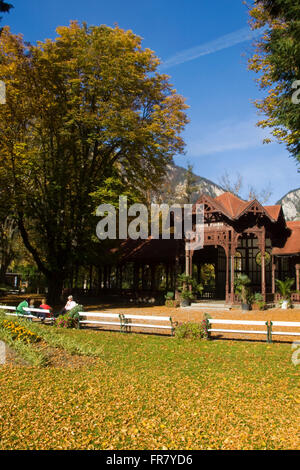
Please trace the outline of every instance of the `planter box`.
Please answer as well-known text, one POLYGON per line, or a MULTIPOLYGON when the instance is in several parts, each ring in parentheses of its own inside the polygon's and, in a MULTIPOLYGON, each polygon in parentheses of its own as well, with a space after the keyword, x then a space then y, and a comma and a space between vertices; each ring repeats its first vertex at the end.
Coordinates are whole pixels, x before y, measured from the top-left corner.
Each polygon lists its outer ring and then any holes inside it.
POLYGON ((166 300, 165 305, 165 306, 175 308, 179 307, 180 304, 178 300, 166 300))
POLYGON ((244 311, 250 311, 251 309, 251 305, 249 304, 243 304, 243 302, 241 306, 243 312, 244 311))

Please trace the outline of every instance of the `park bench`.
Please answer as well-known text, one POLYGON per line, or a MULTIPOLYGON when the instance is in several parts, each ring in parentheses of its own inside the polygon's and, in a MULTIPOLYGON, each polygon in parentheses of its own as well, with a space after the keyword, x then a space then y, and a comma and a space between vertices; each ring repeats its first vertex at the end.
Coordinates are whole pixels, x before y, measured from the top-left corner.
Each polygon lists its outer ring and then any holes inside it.
POLYGON ((85 318, 84 320, 80 319, 79 322, 79 328, 85 324, 89 324, 109 326, 119 326, 121 332, 131 332, 132 327, 148 328, 161 329, 170 329, 173 336, 175 325, 170 317, 158 316, 133 315, 129 314, 118 314, 102 312, 79 312, 79 316, 85 318), (137 320, 156 322, 168 322, 168 325, 143 323, 136 323, 137 320))
POLYGON ((283 330, 285 331, 273 331, 273 327, 281 327, 296 328, 300 328, 300 322, 292 322, 276 321, 272 321, 271 320, 269 329, 270 329, 269 333, 270 337, 270 343, 272 340, 272 335, 289 336, 300 336, 300 330, 299 332, 283 330))
POLYGON ((174 335, 175 325, 171 317, 163 316, 153 316, 139 315, 125 314, 121 314, 120 317, 123 324, 123 328, 125 328, 125 331, 130 332, 132 327, 146 328, 159 329, 167 330, 171 330, 171 334, 174 335), (157 324, 152 322, 168 322, 168 325, 157 324), (152 323, 142 323, 138 320, 146 321, 150 321, 152 323))
MULTIPOLYGON (((27 315, 16 313, 16 307, 10 306, 6 306, 0 305, 0 310, 8 310, 9 312, 5 312, 6 315, 11 316, 21 317, 32 320, 35 319, 40 319, 33 313, 50 313, 50 310, 46 309, 34 308, 22 308, 26 311, 30 313, 27 315), (14 313, 10 313, 10 312, 12 312, 14 313)), ((45 320, 46 321, 54 322, 55 318, 53 317, 46 317, 45 320)))
POLYGON ((208 338, 211 332, 221 332, 247 334, 259 334, 266 335, 267 342, 269 342, 269 326, 267 321, 235 320, 217 319, 213 319, 210 318, 206 319, 208 338), (258 330, 243 329, 215 328, 209 327, 213 324, 220 325, 236 325, 257 326, 261 326, 266 328, 258 330))
POLYGON ((120 327, 120 331, 123 331, 123 325, 119 314, 103 312, 79 312, 79 319, 78 326, 80 329, 81 325, 90 324, 99 325, 114 326, 118 326, 120 327), (83 317, 86 319, 81 319, 81 317, 83 317))

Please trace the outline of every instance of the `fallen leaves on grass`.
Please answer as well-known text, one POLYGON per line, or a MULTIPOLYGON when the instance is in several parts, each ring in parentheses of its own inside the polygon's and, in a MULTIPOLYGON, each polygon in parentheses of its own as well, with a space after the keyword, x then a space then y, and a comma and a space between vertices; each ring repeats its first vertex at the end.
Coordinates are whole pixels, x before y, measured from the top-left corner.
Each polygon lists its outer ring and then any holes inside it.
POLYGON ((299 449, 299 408, 296 401, 299 395, 299 369, 292 364, 290 356, 290 347, 281 344, 273 345, 269 348, 264 344, 250 344, 225 341, 211 342, 184 342, 171 338, 84 331, 66 331, 66 338, 76 338, 78 344, 87 341, 90 348, 94 347, 105 356, 75 368, 49 367, 44 369, 3 367, 0 371, 2 396, 0 404, 0 449, 284 449, 299 449))

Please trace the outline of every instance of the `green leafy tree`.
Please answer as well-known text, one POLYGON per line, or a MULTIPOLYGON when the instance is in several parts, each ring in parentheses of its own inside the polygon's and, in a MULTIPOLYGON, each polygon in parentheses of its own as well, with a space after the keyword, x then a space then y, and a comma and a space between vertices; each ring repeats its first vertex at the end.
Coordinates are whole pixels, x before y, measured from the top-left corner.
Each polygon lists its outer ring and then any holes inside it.
POLYGON ((126 181, 127 190, 143 192, 156 186, 163 177, 167 166, 175 153, 182 152, 184 147, 181 133, 187 121, 184 99, 174 91, 167 77, 156 72, 159 61, 150 49, 142 49, 141 39, 130 31, 102 26, 90 27, 73 22, 67 27, 58 27, 56 39, 39 42, 36 46, 25 44, 21 35, 13 35, 6 26, 0 37, 0 74, 6 82, 7 104, 0 107, 0 163, 4 177, 7 195, 13 203, 18 225, 24 244, 33 257, 40 271, 46 276, 49 288, 49 302, 55 303, 74 264, 79 262, 88 250, 97 222, 94 215, 95 201, 91 195, 107 185, 110 178, 117 178, 124 187, 126 181))
MULTIPOLYGON (((257 73, 259 77, 257 81, 261 89, 265 90, 269 93, 264 99, 255 101, 256 108, 267 117, 259 121, 258 125, 264 128, 270 126, 272 135, 281 143, 285 144, 291 155, 296 159, 298 166, 300 161, 300 106, 299 99, 300 77, 300 2, 293 0, 257 0, 250 11, 251 24, 253 28, 265 27, 264 32, 261 38, 256 42, 256 50, 249 62, 249 68, 257 73)), ((271 141, 267 138, 266 143, 271 141)))

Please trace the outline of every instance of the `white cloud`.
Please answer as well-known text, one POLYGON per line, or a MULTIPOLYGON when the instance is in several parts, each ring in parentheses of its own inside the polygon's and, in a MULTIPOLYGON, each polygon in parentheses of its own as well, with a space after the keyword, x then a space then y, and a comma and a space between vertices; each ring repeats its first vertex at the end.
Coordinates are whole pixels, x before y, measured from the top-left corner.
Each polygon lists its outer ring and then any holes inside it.
POLYGON ((202 125, 200 131, 193 126, 190 130, 190 136, 186 139, 188 143, 187 147, 187 151, 189 155, 197 157, 210 155, 231 150, 236 150, 247 149, 261 146, 264 138, 269 137, 268 131, 259 128, 255 125, 256 121, 253 119, 242 121, 223 121, 215 124, 213 128, 205 129, 202 125), (197 138, 193 138, 193 134, 197 135, 197 138))
POLYGON ((195 59, 205 55, 211 54, 220 50, 228 48, 240 43, 254 39, 260 36, 263 32, 263 28, 251 31, 249 27, 245 27, 234 32, 227 34, 216 39, 192 48, 184 50, 170 57, 160 65, 160 70, 164 70, 169 68, 195 59))

